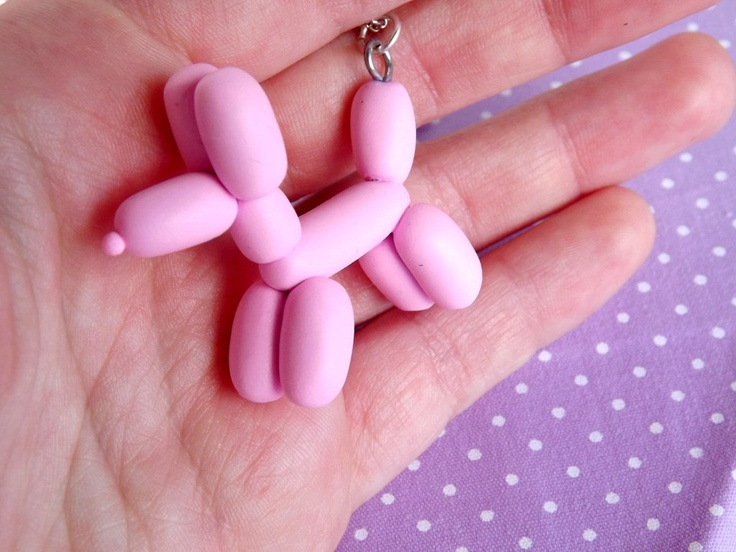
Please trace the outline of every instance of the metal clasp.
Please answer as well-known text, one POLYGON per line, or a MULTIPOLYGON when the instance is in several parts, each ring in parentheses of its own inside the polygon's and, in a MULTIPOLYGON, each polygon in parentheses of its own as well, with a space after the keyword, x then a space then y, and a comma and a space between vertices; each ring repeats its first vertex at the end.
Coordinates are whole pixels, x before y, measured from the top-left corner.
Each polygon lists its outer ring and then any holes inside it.
POLYGON ((393 61, 390 50, 397 42, 400 34, 402 25, 400 20, 394 13, 380 18, 374 19, 360 27, 359 40, 364 50, 364 58, 367 69, 373 79, 380 81, 387 82, 391 80, 393 73, 393 61), (378 35, 383 33, 391 27, 393 27, 390 34, 386 40, 382 41, 376 36, 368 40, 369 34, 378 35), (383 59, 384 69, 382 74, 376 66, 376 54, 383 59))

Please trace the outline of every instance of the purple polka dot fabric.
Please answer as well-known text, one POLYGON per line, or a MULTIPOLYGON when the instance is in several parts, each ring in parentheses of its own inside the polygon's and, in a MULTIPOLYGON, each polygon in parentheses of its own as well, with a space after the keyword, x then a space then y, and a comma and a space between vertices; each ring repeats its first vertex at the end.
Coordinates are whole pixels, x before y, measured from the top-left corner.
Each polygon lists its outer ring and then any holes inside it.
MULTIPOLYGON (((659 231, 652 255, 635 276, 606 306, 577 330, 552 344, 448 426, 433 445, 389 485, 354 514, 338 550, 342 552, 391 551, 632 551, 735 552, 736 544, 736 124, 734 120, 715 137, 688 150, 628 184, 651 203, 659 231)), ((542 79, 491 98, 419 130, 424 141, 487 118, 541 92, 628 57, 670 34, 699 30, 715 37, 728 52, 736 49, 736 3, 725 2, 644 39, 576 63, 542 79)))

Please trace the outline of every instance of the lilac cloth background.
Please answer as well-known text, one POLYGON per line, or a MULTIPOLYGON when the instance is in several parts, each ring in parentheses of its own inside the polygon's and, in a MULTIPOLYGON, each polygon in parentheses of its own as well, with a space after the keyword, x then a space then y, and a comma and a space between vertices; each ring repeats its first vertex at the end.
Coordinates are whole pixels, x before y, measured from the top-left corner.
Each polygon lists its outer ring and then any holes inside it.
MULTIPOLYGON (((736 551, 736 216, 736 121, 715 136, 627 184, 647 198, 655 213, 659 233, 651 257, 630 282, 598 313, 577 330, 554 343, 447 427, 431 448, 354 515, 338 551, 437 551, 458 552, 530 550, 553 551, 736 551)), ((715 37, 733 54, 736 50, 736 3, 730 0, 639 41, 569 66, 547 77, 489 99, 421 129, 419 139, 428 140, 489 117, 543 91, 633 55, 667 35, 698 29, 715 37)))

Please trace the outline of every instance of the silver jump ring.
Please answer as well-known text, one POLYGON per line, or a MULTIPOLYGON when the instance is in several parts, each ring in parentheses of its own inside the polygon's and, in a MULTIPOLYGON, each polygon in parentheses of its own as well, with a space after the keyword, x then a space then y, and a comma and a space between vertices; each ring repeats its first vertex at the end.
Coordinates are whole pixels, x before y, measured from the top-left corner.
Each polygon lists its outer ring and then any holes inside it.
POLYGON ((393 73, 393 60, 390 52, 386 47, 381 52, 381 41, 374 39, 367 43, 364 52, 365 63, 368 71, 373 79, 378 81, 387 82, 391 80, 393 73), (375 54, 380 55, 383 59, 385 68, 383 75, 377 68, 375 62, 375 54))
POLYGON ((383 54, 386 50, 387 51, 395 45, 399 38, 401 31, 402 25, 400 20, 397 15, 391 15, 386 17, 387 24, 393 21, 394 29, 388 40, 384 43, 382 43, 379 49, 379 53, 383 54))
POLYGON ((388 16, 383 16, 377 19, 373 19, 361 27, 361 38, 364 39, 369 31, 375 33, 377 33, 384 29, 388 26, 389 20, 388 16))
POLYGON ((360 27, 360 34, 359 41, 362 46, 365 47, 369 32, 376 35, 386 30, 391 25, 393 25, 393 30, 388 38, 385 42, 379 42, 378 53, 381 54, 393 48, 401 33, 401 20, 395 14, 389 14, 377 19, 373 19, 360 27))
POLYGON ((359 36, 360 43, 365 46, 368 33, 379 34, 390 26, 389 25, 393 24, 393 30, 391 34, 385 42, 379 42, 378 53, 383 54, 394 46, 398 40, 401 32, 402 24, 399 18, 394 14, 390 14, 377 19, 374 19, 367 23, 361 26, 359 36))

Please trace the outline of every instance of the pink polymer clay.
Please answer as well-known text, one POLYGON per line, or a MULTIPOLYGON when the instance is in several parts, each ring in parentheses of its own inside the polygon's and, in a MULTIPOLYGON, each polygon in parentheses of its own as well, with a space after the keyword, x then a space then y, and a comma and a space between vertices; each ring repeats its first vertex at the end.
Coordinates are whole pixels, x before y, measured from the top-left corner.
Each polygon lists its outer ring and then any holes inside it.
POLYGON ((382 182, 363 182, 350 187, 300 217, 302 228, 302 238, 295 248, 286 257, 259 267, 261 276, 267 284, 277 289, 285 290, 290 289, 307 279, 318 276, 325 277, 332 276, 364 255, 387 237, 397 224, 410 201, 408 193, 403 186, 382 182))
POLYGON ((301 237, 301 225, 298 217, 287 197, 279 188, 263 197, 253 200, 238 200, 238 215, 231 229, 231 233, 242 254, 251 261, 261 264, 275 261, 287 255, 298 243, 301 237))
POLYGON ((328 278, 313 278, 305 281, 289 293, 284 310, 280 344, 280 379, 285 393, 292 402, 305 407, 321 407, 333 401, 340 392, 344 384, 351 360, 354 335, 354 314, 348 294, 340 284, 328 278))
POLYGON ((286 297, 284 292, 277 291, 259 281, 252 285, 245 293, 238 307, 233 324, 231 336, 229 362, 231 377, 235 388, 242 397, 248 400, 259 403, 275 401, 283 395, 279 374, 279 346, 283 313, 286 297))
POLYGON ((351 112, 351 136, 354 162, 359 174, 367 180, 402 183, 406 180, 412 167, 416 145, 416 124, 411 100, 404 86, 395 81, 383 82, 374 80, 363 84, 354 97, 351 112))
POLYGON ((200 135, 215 172, 225 187, 238 199, 248 200, 262 197, 277 189, 286 175, 287 161, 285 146, 273 109, 264 91, 258 82, 246 72, 234 67, 229 67, 218 70, 203 77, 195 89, 195 112, 200 135))
POLYGON ((472 304, 479 294, 482 282, 482 270, 480 261, 471 243, 454 221, 440 209, 428 204, 413 204, 405 213, 394 232, 394 240, 397 251, 407 267, 422 288, 439 306, 449 309, 462 309, 472 304))
POLYGON ((359 262, 362 269, 383 295, 396 307, 405 311, 419 311, 428 309, 434 304, 432 299, 428 297, 399 256, 395 246, 393 236, 389 236, 384 241, 361 258, 359 262))
POLYGON ((114 223, 115 230, 103 238, 103 251, 109 255, 120 255, 124 250, 135 256, 152 257, 179 251, 209 241, 228 230, 237 216, 237 201, 220 184, 213 175, 202 173, 187 173, 143 190, 126 199, 116 211, 114 223))
POLYGON ((195 116, 194 101, 195 89, 202 77, 217 70, 214 66, 204 63, 197 63, 185 67, 171 76, 164 88, 164 102, 170 126, 182 158, 188 170, 195 172, 212 172, 212 166, 201 139, 195 116))

